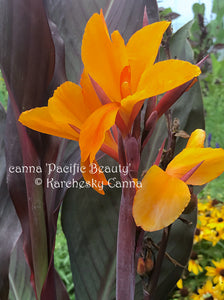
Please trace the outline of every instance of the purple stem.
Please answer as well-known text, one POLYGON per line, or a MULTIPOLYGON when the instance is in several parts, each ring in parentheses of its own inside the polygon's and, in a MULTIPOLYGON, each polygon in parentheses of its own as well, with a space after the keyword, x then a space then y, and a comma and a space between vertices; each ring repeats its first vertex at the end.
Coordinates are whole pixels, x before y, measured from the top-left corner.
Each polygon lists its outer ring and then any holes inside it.
MULTIPOLYGON (((117 250, 116 286, 116 300, 134 300, 135 286, 135 246, 136 226, 134 220, 132 216, 132 210, 133 200, 135 193, 135 188, 123 188, 122 193, 120 208, 118 229, 117 250)), ((125 181, 129 180, 126 177, 125 181)))
POLYGON ((146 300, 144 299, 150 300, 156 300, 155 297, 156 289, 158 281, 160 274, 162 263, 164 258, 167 245, 170 231, 171 227, 171 225, 168 226, 163 229, 163 234, 162 239, 160 245, 159 251, 157 257, 155 267, 150 281, 149 288, 149 294, 148 298, 143 299, 146 300))

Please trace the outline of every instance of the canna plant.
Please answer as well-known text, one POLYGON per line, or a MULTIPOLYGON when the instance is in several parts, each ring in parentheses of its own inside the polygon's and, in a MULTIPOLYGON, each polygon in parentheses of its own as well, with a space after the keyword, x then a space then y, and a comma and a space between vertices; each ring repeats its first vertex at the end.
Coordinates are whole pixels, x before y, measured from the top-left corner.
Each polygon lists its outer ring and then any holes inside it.
MULTIPOLYGON (((28 267, 24 264, 23 269, 30 270, 30 280, 34 293, 29 294, 31 299, 70 299, 54 267, 53 255, 58 213, 62 204, 62 223, 68 243, 77 299, 165 299, 180 276, 190 254, 196 221, 196 198, 192 186, 204 184, 220 175, 224 170, 224 149, 203 148, 205 133, 202 129, 192 130, 203 126, 202 106, 197 78, 200 74, 200 68, 174 52, 178 59, 159 60, 159 48, 164 34, 171 23, 164 21, 158 23, 157 1, 147 1, 148 18, 145 11, 143 24, 152 23, 141 28, 145 2, 110 1, 108 7, 104 1, 97 1, 102 10, 90 1, 73 1, 69 3, 46 1, 23 0, 19 2, 13 1, 11 7, 7 1, 1 1, 3 21, 7 30, 1 29, 1 40, 5 41, 0 54, 0 64, 8 89, 10 101, 7 111, 5 135, 6 165, 2 170, 7 173, 7 197, 12 203, 8 219, 14 216, 16 229, 4 254, 8 259, 1 271, 7 285, 0 285, 1 298, 8 299, 8 274, 10 253, 16 243, 20 249, 22 244, 28 267), (177 138, 188 135, 182 130, 192 132, 185 149, 175 156, 177 138), (73 28, 73 20, 79 21, 80 28, 73 28), (78 2, 82 8, 83 16, 79 9, 75 14, 78 2), (70 40, 76 32, 78 38, 70 40)), ((180 46, 192 53, 185 39, 189 24, 184 29, 166 41, 166 50, 170 55, 182 36, 184 43, 180 46)), ((15 260, 20 256, 11 256, 15 260)), ((24 292, 20 291, 23 300, 24 292)), ((161 57, 165 56, 161 49, 161 57)))

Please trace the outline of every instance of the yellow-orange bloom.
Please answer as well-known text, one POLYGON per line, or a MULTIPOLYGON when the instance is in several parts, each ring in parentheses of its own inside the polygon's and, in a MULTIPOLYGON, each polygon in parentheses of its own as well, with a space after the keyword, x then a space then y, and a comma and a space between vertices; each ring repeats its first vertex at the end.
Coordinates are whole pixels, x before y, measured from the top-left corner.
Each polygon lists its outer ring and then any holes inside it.
POLYGON ((198 293, 196 294, 192 294, 191 297, 192 300, 203 300, 207 298, 207 299, 220 300, 222 299, 222 297, 218 291, 216 287, 214 287, 211 281, 206 281, 206 283, 200 288, 198 288, 198 293))
POLYGON ((220 148, 216 149, 208 148, 204 148, 205 131, 198 129, 191 134, 186 148, 177 155, 168 165, 165 171, 164 171, 155 165, 150 168, 142 180, 142 188, 137 191, 134 199, 133 210, 133 215, 137 226, 141 226, 146 231, 154 231, 159 230, 167 226, 173 222, 178 218, 190 201, 190 194, 187 184, 196 185, 202 185, 212 180, 221 174, 224 170, 224 150, 220 148), (201 164, 198 168, 185 182, 181 180, 192 169, 200 164, 201 164))
POLYGON ((159 22, 146 26, 132 35, 126 46, 122 37, 118 31, 114 31, 110 36, 102 13, 93 15, 88 22, 85 29, 82 45, 82 60, 87 71, 90 76, 102 89, 107 96, 110 103, 103 103, 109 108, 102 107, 93 113, 90 120, 87 119, 80 134, 80 146, 83 160, 86 160, 89 155, 92 159, 100 147, 102 140, 96 141, 95 137, 99 134, 103 136, 106 129, 116 123, 124 135, 127 134, 145 99, 163 93, 176 87, 186 82, 200 74, 200 69, 196 66, 184 61, 175 60, 171 60, 154 63, 157 56, 159 47, 164 33, 169 25, 169 22, 159 22), (93 138, 92 147, 87 148, 86 146, 90 141, 86 134, 90 130, 93 138), (107 119, 107 127, 103 128, 101 125, 102 119, 107 119), (92 127, 92 121, 99 126, 94 130, 92 127))
POLYGON ((188 263, 188 271, 194 273, 196 275, 200 274, 198 273, 200 272, 204 271, 203 270, 198 261, 196 260, 190 259, 188 263))
MULTIPOLYGON (((24 112, 20 115, 19 121, 26 126, 34 130, 44 133, 54 135, 60 137, 78 141, 80 136, 81 129, 86 119, 97 109, 102 105, 97 96, 86 71, 84 69, 80 82, 81 87, 74 83, 68 81, 64 83, 54 91, 54 95, 48 100, 48 106, 35 108, 24 112)), ((118 155, 117 144, 109 130, 105 133, 105 137, 101 146, 101 150, 113 157, 114 159, 118 160, 118 155)), ((97 180, 106 185, 107 181, 104 175, 101 171, 94 175, 89 172, 90 161, 88 157, 87 160, 81 162, 82 167, 86 168, 83 174, 86 181, 91 182, 91 179, 97 180)), ((100 193, 104 194, 103 190, 96 187, 95 189, 100 193)), ((96 161, 92 160, 95 164, 99 167, 96 161)))
POLYGON ((209 266, 204 268, 207 270, 206 276, 212 277, 213 278, 213 282, 216 284, 220 283, 222 286, 224 291, 224 259, 222 259, 218 262, 217 262, 213 260, 212 263, 213 263, 215 267, 211 267, 209 266))
POLYGON ((35 109, 22 114, 19 120, 26 126, 38 131, 71 139, 79 140, 81 152, 81 161, 92 163, 99 149, 111 151, 114 155, 114 142, 110 135, 109 129, 115 124, 121 129, 123 136, 128 133, 137 114, 146 98, 166 92, 200 75, 200 69, 188 62, 177 60, 170 60, 154 63, 156 58, 163 34, 169 25, 169 22, 159 22, 146 26, 135 33, 126 44, 118 31, 114 31, 110 37, 102 12, 100 14, 94 14, 87 23, 83 37, 81 53, 85 71, 79 86, 68 82, 61 85, 49 101, 48 107, 35 109))

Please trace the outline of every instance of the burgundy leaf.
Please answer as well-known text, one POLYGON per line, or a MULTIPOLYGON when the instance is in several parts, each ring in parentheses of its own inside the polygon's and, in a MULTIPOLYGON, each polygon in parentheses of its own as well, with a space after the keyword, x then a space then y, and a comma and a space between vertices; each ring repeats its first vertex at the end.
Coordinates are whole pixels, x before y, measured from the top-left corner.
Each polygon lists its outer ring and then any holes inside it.
POLYGON ((55 162, 61 160, 63 152, 59 148, 64 147, 59 138, 54 138, 29 130, 27 135, 25 128, 17 120, 20 112, 33 107, 46 105, 48 99, 57 85, 65 81, 64 54, 63 43, 60 39, 54 26, 51 26, 53 32, 54 44, 43 6, 41 1, 25 0, 21 1, 1 1, 1 17, 0 36, 3 43, 0 53, 0 63, 12 102, 9 106, 7 113, 7 132, 6 136, 7 166, 30 166, 41 169, 43 173, 12 174, 8 171, 8 185, 11 196, 22 226, 25 255, 31 270, 31 282, 35 282, 39 292, 47 274, 45 287, 42 293, 42 298, 46 299, 45 295, 55 298, 58 293, 63 295, 62 299, 68 299, 68 296, 56 274, 53 265, 53 253, 56 229, 57 215, 56 211, 61 200, 55 193, 48 193, 43 189, 44 185, 34 185, 35 179, 44 180, 46 162, 55 162), (56 56, 55 53, 54 42, 56 47, 56 56))
POLYGON ((0 65, 18 105, 19 111, 46 104, 47 99, 46 94, 46 90, 52 78, 54 70, 54 47, 45 13, 43 8, 42 1, 26 0, 19 1, 15 0, 9 1, 1 1, 1 20, 0 35, 1 39, 0 60, 0 65))
POLYGON ((34 292, 29 280, 30 278, 30 270, 28 266, 24 255, 23 246, 23 242, 22 235, 17 242, 14 249, 13 250, 10 260, 10 267, 9 271, 10 285, 9 298, 6 299, 8 299, 25 300, 23 299, 30 300, 34 300, 35 298, 34 292))
POLYGON ((4 140, 3 139, 4 135, 6 114, 3 108, 0 103, 0 246, 0 255, 1 259, 0 268, 0 299, 4 300, 8 300, 9 281, 8 277, 9 267, 10 258, 12 250, 17 240, 21 233, 21 227, 10 197, 7 187, 6 180, 6 168, 4 140))
POLYGON ((126 40, 138 29, 142 26, 144 6, 145 0, 99 0, 92 1, 88 0, 75 0, 71 1, 51 0, 44 0, 44 4, 52 21, 56 24, 61 35, 65 43, 66 55, 66 70, 69 80, 75 82, 79 82, 80 76, 82 71, 81 54, 81 46, 85 25, 93 13, 97 12, 99 13, 102 7, 110 33, 117 28, 126 40))

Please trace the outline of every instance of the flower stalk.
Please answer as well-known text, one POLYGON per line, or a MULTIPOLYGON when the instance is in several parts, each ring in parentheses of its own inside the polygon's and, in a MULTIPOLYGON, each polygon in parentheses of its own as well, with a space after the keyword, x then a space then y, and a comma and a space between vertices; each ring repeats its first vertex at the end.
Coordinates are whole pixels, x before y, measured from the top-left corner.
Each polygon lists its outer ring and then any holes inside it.
POLYGON ((117 257, 116 280, 117 280, 116 287, 116 300, 133 300, 135 291, 135 262, 134 258, 135 254, 135 244, 136 226, 132 214, 132 209, 133 201, 135 193, 135 189, 125 188, 122 191, 122 195, 121 199, 119 217, 118 231, 117 246, 117 257))
POLYGON ((128 181, 127 187, 122 188, 122 193, 120 205, 118 228, 117 247, 116 283, 116 300, 134 300, 135 288, 135 276, 136 272, 135 261, 136 233, 136 225, 132 214, 133 200, 136 192, 135 186, 128 183, 133 183, 132 176, 137 176, 137 172, 139 167, 140 159, 137 140, 133 137, 127 137, 124 141, 119 130, 118 143, 119 161, 122 166, 127 165, 129 166, 129 174, 125 175, 121 173, 122 186, 125 186, 128 181))
POLYGON ((155 300, 155 294, 158 281, 162 264, 165 254, 169 236, 171 225, 167 226, 169 227, 164 228, 162 238, 160 245, 159 251, 157 257, 155 267, 150 281, 149 288, 149 294, 147 300, 155 300))

